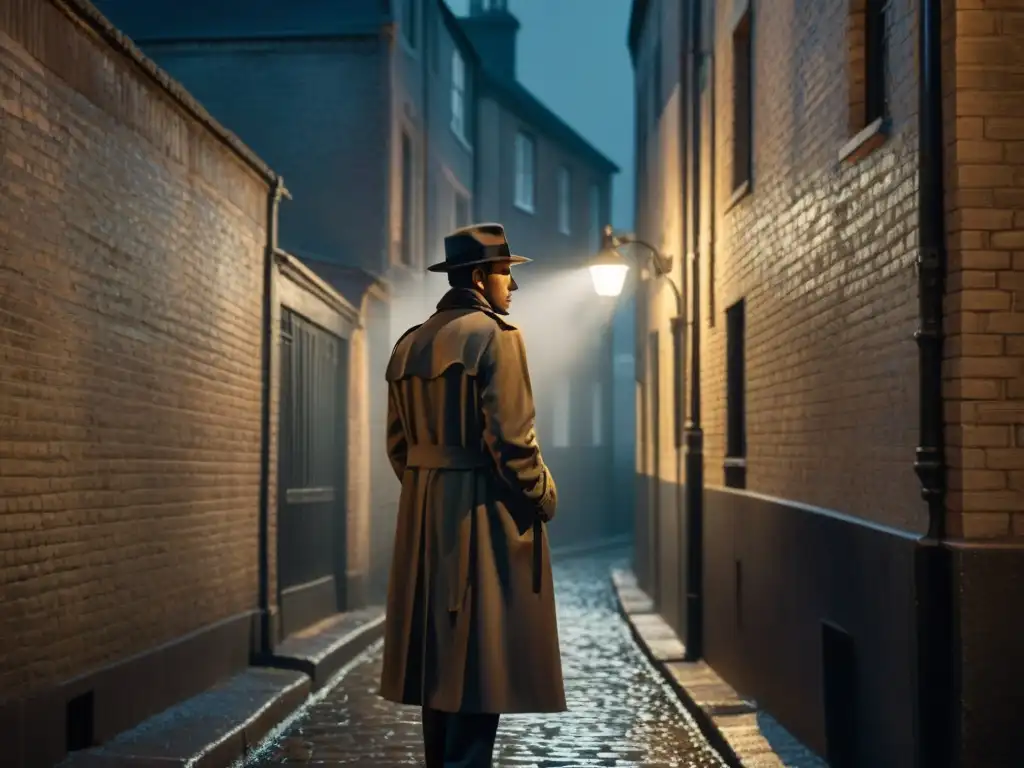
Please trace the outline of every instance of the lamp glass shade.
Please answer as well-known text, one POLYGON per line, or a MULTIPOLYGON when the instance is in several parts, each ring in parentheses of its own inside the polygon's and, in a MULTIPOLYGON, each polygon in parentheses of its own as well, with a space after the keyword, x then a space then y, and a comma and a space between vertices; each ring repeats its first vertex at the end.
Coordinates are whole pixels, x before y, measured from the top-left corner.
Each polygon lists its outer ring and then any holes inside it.
POLYGON ((604 261, 590 265, 589 269, 596 294, 605 297, 616 297, 621 294, 629 268, 628 264, 620 259, 615 262, 604 261))

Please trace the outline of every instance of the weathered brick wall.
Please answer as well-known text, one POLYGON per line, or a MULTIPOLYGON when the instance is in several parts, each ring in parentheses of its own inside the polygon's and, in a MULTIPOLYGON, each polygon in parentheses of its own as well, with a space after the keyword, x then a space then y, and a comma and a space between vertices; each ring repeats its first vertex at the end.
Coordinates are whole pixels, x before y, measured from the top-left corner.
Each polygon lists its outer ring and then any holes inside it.
POLYGON ((39 0, 5 0, 0 6, 0 244, 0 419, 4 438, 0 444, 0 644, 0 690, 13 697, 134 654, 231 615, 257 607, 257 512, 259 499, 261 272, 265 241, 266 183, 137 65, 50 3, 39 0))
MULTIPOLYGON (((916 261, 916 143, 915 0, 894 0, 889 4, 887 89, 892 123, 888 141, 855 162, 837 160, 840 149, 849 141, 848 0, 779 0, 769 5, 753 3, 753 179, 750 193, 727 210, 732 192, 732 32, 740 0, 715 4, 715 204, 713 250, 709 252, 710 229, 702 231, 703 389, 707 484, 722 485, 726 416, 725 310, 740 298, 746 299, 747 487, 753 491, 807 503, 907 529, 923 529, 926 515, 912 467, 917 436, 916 261)), ((704 179, 704 212, 709 213, 708 182, 704 179)), ((702 127, 706 153, 710 124, 702 127)))
POLYGON ((1014 2, 970 2, 966 0, 943 0, 944 37, 956 43, 945 48, 944 68, 948 254, 945 382, 950 533, 967 537, 1024 536, 1024 101, 1019 93, 1024 71, 1024 5, 1014 2))

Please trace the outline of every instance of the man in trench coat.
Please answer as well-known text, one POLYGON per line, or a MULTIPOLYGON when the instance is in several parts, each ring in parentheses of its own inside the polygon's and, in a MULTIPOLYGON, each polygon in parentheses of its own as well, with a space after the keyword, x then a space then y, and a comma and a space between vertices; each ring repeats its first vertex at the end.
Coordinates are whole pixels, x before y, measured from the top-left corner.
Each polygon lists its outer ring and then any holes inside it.
POLYGON ((555 516, 557 490, 537 443, 533 397, 522 333, 506 319, 512 294, 518 287, 511 275, 511 265, 531 260, 511 254, 501 224, 479 224, 456 231, 445 239, 446 260, 427 269, 447 273, 451 287, 427 321, 408 330, 396 344, 386 371, 389 390, 387 452, 402 486, 388 593, 381 695, 390 701, 421 706, 427 768, 490 766, 499 713, 558 712, 566 710, 548 546, 543 526, 555 516))

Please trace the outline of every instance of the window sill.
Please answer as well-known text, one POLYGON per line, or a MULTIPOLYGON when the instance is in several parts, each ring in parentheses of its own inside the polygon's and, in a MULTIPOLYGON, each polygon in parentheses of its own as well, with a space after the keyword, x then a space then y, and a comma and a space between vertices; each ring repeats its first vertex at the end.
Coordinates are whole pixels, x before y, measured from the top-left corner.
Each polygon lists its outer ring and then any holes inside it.
POLYGON ((751 193, 752 189, 751 181, 749 179, 744 181, 734 189, 724 209, 723 213, 727 213, 735 207, 745 198, 751 193))
POLYGON ((531 205, 527 205, 518 201, 514 201, 514 207, 523 212, 531 215, 535 215, 535 208, 531 205))
POLYGON ((452 133, 458 142, 468 153, 473 154, 473 148, 467 139, 460 130, 459 130, 453 125, 449 125, 452 133))
POLYGON ((852 164, 862 160, 887 141, 888 136, 888 128, 883 118, 878 118, 856 134, 838 150, 838 162, 852 164))

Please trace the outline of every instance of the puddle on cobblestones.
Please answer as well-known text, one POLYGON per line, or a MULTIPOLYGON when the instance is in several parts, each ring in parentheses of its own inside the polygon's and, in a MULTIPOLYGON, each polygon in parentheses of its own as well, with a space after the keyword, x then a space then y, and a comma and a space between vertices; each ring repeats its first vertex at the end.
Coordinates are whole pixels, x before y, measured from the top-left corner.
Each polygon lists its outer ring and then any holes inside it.
MULTIPOLYGON (((555 573, 561 647, 569 712, 557 715, 510 715, 501 717, 494 761, 494 768, 723 768, 726 764, 710 746, 674 694, 636 646, 627 627, 615 609, 609 576, 611 568, 626 565, 624 552, 556 562, 555 573)), ((376 695, 381 659, 379 642, 343 669, 335 679, 245 763, 246 768, 276 765, 323 765, 392 768, 407 765, 423 765, 419 711, 385 702, 376 695)))

